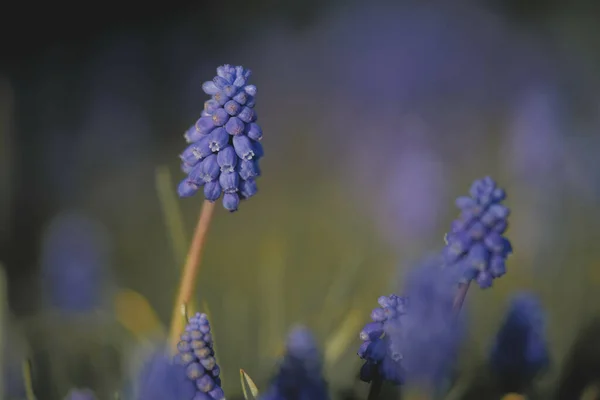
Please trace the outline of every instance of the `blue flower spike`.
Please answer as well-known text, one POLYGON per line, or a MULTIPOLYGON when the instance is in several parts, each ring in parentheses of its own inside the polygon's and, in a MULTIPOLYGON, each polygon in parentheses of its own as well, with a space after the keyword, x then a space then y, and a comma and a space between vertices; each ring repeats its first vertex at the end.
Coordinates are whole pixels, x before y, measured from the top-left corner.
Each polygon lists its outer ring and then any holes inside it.
POLYGON ((545 313, 538 298, 530 293, 520 293, 513 297, 503 322, 497 334, 490 353, 490 365, 494 372, 505 379, 516 379, 518 385, 516 390, 525 388, 538 374, 548 367, 550 358, 548 345, 545 334, 545 313))
POLYGON ((185 374, 188 380, 194 383, 196 390, 194 400, 225 400, 225 395, 221 387, 220 370, 215 357, 213 346, 213 342, 210 325, 206 314, 196 313, 190 320, 177 346, 178 353, 175 357, 176 364, 183 366, 185 369, 185 374))
POLYGON ((491 287, 494 280, 506 274, 506 259, 512 252, 512 246, 509 240, 503 235, 508 226, 507 220, 510 213, 509 208, 502 204, 506 197, 505 191, 497 186, 496 182, 489 176, 474 182, 469 191, 469 196, 458 197, 455 204, 460 210, 460 216, 452 223, 450 232, 446 234, 446 245, 443 252, 445 264, 456 266, 462 271, 462 283, 468 283, 474 279, 482 289, 491 287))
POLYGON ((397 331, 406 313, 408 299, 393 294, 389 296, 383 296, 378 299, 379 307, 374 309, 370 315, 373 322, 367 323, 358 336, 363 342, 359 349, 358 354, 365 362, 360 372, 360 379, 369 383, 378 377, 397 385, 403 384, 405 377, 404 369, 401 364, 402 356, 395 348, 390 333, 397 331))
POLYGON ((272 381, 268 390, 260 396, 258 400, 283 400, 296 399, 329 400, 328 389, 322 373, 322 358, 313 335, 307 328, 301 326, 292 329, 287 338, 285 355, 279 366, 279 371, 272 381))
POLYGON ((456 274, 454 270, 441 268, 442 262, 439 257, 433 257, 421 263, 410 271, 404 282, 403 298, 394 294, 378 298, 379 306, 371 312, 371 322, 366 324, 358 336, 363 342, 358 351, 359 357, 365 361, 360 372, 360 379, 371 384, 370 394, 376 396, 382 381, 396 385, 408 383, 429 388, 440 388, 455 364, 459 346, 464 334, 464 318, 456 319, 452 313, 452 308, 455 290, 456 274))
POLYGON ((263 148, 259 142, 263 136, 261 127, 256 123, 257 115, 254 109, 256 90, 256 86, 247 84, 252 72, 240 66, 225 65, 217 67, 217 76, 212 80, 203 83, 202 90, 212 98, 205 102, 201 117, 192 127, 185 132, 184 136, 189 145, 180 156, 182 162, 181 170, 188 175, 178 186, 179 197, 192 197, 203 187, 204 198, 213 203, 222 197, 223 207, 231 212, 237 211, 241 201, 257 194, 256 179, 260 174, 258 162, 263 155, 263 148))

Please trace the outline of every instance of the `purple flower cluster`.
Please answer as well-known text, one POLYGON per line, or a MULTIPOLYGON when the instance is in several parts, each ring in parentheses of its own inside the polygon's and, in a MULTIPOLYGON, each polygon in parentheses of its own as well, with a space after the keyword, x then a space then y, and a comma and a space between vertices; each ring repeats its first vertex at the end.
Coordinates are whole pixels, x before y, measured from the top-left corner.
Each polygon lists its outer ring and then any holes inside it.
POLYGON ((491 286, 494 279, 500 277, 506 273, 505 261, 508 255, 512 253, 512 247, 510 241, 503 235, 508 226, 507 219, 510 213, 509 209, 501 203, 506 197, 505 191, 497 186, 495 181, 488 176, 483 179, 477 180, 471 185, 469 196, 459 197, 456 201, 456 205, 461 211, 460 216, 452 223, 450 232, 446 236, 446 246, 443 252, 446 264, 458 266, 463 273, 462 280, 468 282, 475 279, 481 288, 487 288, 491 286))
POLYGON ((497 334, 490 356, 490 365, 497 372, 504 375, 508 373, 514 375, 519 375, 520 379, 532 378, 549 364, 549 351, 544 331, 545 327, 544 311, 537 297, 528 293, 516 295, 512 300, 504 321, 497 334))
POLYGON ((263 155, 263 148, 259 141, 262 139, 262 130, 256 122, 257 116, 254 109, 256 90, 256 86, 246 84, 252 72, 240 66, 223 65, 217 68, 217 76, 211 81, 205 82, 202 87, 204 92, 213 97, 205 102, 201 117, 184 135, 189 145, 180 156, 182 160, 181 169, 189 175, 179 184, 178 192, 181 197, 193 196, 203 185, 205 198, 213 203, 223 195, 223 207, 230 211, 236 211, 241 200, 250 198, 256 194, 257 188, 255 179, 260 175, 259 160, 263 155))
POLYGON ((397 329, 388 333, 394 346, 403 356, 403 366, 407 375, 407 379, 435 387, 441 384, 455 365, 458 354, 460 344, 465 332, 465 319, 463 315, 457 318, 453 312, 453 303, 456 292, 457 274, 455 270, 447 268, 440 268, 442 262, 437 258, 433 258, 410 270, 405 279, 402 292, 409 300, 409 306, 406 314, 402 320, 402 325, 392 325, 397 329))
POLYGON ((389 296, 383 296, 378 299, 379 307, 374 309, 371 314, 372 322, 365 325, 359 336, 363 342, 359 349, 358 354, 365 362, 360 372, 360 379, 366 382, 370 382, 378 376, 383 379, 399 385, 405 381, 405 374, 401 362, 403 357, 392 342, 389 333, 395 330, 397 326, 401 325, 401 320, 406 314, 408 299, 393 294, 389 296))
POLYGON ((309 330, 303 327, 297 327, 290 332, 286 344, 286 353, 280 365, 278 373, 273 380, 268 390, 260 396, 260 400, 289 400, 296 399, 329 400, 327 385, 322 374, 322 359, 313 336, 309 330))
POLYGON ((181 341, 177 344, 178 353, 176 357, 177 364, 185 366, 187 378, 195 384, 197 392, 193 400, 222 400, 226 398, 221 387, 220 369, 216 361, 213 346, 213 342, 210 325, 208 320, 206 314, 197 313, 190 319, 185 331, 181 336, 181 341))
POLYGON ((363 342, 357 354, 365 361, 360 374, 362 380, 369 382, 377 378, 399 385, 408 380, 436 385, 441 382, 455 361, 463 331, 463 320, 454 318, 452 310, 456 278, 453 270, 440 268, 441 262, 436 257, 435 262, 425 263, 410 271, 403 289, 404 298, 394 295, 379 297, 378 302, 380 307, 374 309, 370 315, 373 322, 367 323, 359 335, 363 342))

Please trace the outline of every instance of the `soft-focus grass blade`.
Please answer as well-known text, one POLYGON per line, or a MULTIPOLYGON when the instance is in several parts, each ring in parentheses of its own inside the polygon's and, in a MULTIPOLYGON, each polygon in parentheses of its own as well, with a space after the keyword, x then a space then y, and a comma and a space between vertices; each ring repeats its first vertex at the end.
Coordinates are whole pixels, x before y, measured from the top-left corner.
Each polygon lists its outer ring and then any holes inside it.
POLYGON ((588 385, 583 392, 581 398, 580 396, 580 400, 597 400, 600 396, 600 387, 597 383, 593 383, 589 385, 588 385))
POLYGON ((460 400, 464 395, 470 384, 470 377, 468 374, 464 374, 450 389, 447 394, 444 398, 444 400, 460 400))
POLYGON ((347 262, 343 262, 338 271, 326 295, 321 311, 319 315, 318 326, 323 332, 329 332, 332 328, 331 323, 336 319, 335 314, 342 304, 348 304, 348 300, 353 296, 352 289, 357 279, 360 268, 363 264, 364 259, 357 251, 356 255, 352 256, 347 262))
POLYGON ((9 223, 11 205, 12 167, 14 141, 12 135, 12 122, 14 111, 14 94, 9 81, 0 75, 0 239, 5 240, 10 233, 8 229, 9 223))
POLYGON ((249 375, 242 369, 240 369, 240 379, 243 393, 245 400, 254 400, 258 398, 259 393, 258 389, 256 385, 249 375), (248 394, 248 388, 251 391, 248 394))
POLYGON ((155 311, 144 296, 137 292, 129 289, 123 289, 116 293, 114 300, 115 310, 117 321, 131 333, 136 339, 147 339, 156 335, 164 335, 164 327, 161 323, 155 311))
POLYGON ((22 372, 23 382, 25 389, 27 400, 36 400, 33 388, 32 370, 31 366, 31 362, 29 359, 25 359, 22 364, 22 372))
POLYGON ((273 357, 277 355, 285 332, 285 248, 284 244, 278 236, 271 236, 264 243, 261 250, 261 269, 259 277, 261 308, 259 340, 259 354, 267 355, 273 357))
POLYGON ((325 344, 325 349, 324 360, 327 367, 331 367, 335 365, 339 359, 347 350, 350 344, 357 336, 364 321, 364 317, 360 309, 354 309, 349 311, 346 317, 340 325, 338 329, 329 336, 325 344))
POLYGON ((170 172, 168 166, 157 167, 155 178, 157 195, 159 199, 165 224, 168 230, 168 236, 171 241, 175 258, 178 265, 182 266, 185 260, 187 249, 187 243, 182 214, 175 193, 170 172))

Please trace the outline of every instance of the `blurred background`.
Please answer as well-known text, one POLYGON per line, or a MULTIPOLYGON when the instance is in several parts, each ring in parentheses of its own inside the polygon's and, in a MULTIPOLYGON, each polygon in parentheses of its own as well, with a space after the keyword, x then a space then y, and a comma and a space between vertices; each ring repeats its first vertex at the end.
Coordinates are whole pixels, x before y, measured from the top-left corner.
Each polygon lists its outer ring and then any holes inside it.
MULTIPOLYGON (((209 236, 197 293, 197 309, 210 309, 227 393, 239 393, 238 368, 244 368, 259 385, 267 382, 289 326, 300 321, 313 329, 325 351, 327 376, 334 389, 351 386, 360 363, 356 356, 358 333, 380 295, 391 293, 407 268, 419 258, 443 247, 443 236, 457 212, 452 199, 467 192, 472 180, 491 174, 508 192, 512 218, 508 235, 516 252, 508 262, 509 273, 488 291, 472 290, 468 299, 472 327, 465 365, 477 363, 498 325, 506 299, 515 290, 530 289, 539 294, 550 315, 549 332, 555 364, 559 366, 580 328, 600 311, 600 248, 598 244, 600 177, 600 6, 592 1, 492 0, 438 1, 232 0, 224 2, 180 2, 134 5, 118 2, 31 5, 17 2, 3 5, 0 22, 0 262, 4 266, 6 289, 3 319, 6 359, 30 359, 37 385, 48 394, 43 399, 61 398, 71 386, 90 386, 105 398, 121 385, 120 378, 143 341, 161 340, 169 321, 185 252, 200 209, 201 198, 176 199, 176 185, 183 177, 177 156, 185 147, 183 132, 198 119, 206 98, 201 83, 212 78, 218 65, 229 63, 251 68, 258 93, 256 110, 265 135, 260 194, 233 215, 218 207, 209 236)), ((21 364, 4 375, 7 387, 20 376, 21 364)), ((548 381, 556 380, 557 368, 549 370, 548 381)))

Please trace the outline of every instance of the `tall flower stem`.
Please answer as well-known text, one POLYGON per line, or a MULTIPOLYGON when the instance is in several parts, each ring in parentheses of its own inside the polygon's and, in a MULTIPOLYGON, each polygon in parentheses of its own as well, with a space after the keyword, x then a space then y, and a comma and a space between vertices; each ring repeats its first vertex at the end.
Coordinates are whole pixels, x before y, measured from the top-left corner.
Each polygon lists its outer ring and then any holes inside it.
POLYGON ((378 400, 380 395, 383 381, 379 373, 377 373, 371 382, 368 395, 367 400, 378 400))
POLYGON ((187 305, 191 300, 196 284, 197 277, 201 266, 200 262, 211 220, 214 213, 215 203, 205 200, 197 223, 192 241, 190 245, 183 270, 171 323, 169 337, 169 347, 174 355, 176 351, 176 347, 179 340, 179 336, 184 328, 184 320, 181 316, 180 310, 183 305, 187 305))
POLYGON ((470 286, 470 282, 466 282, 468 283, 460 283, 458 289, 458 290, 454 298, 453 305, 453 312, 455 316, 458 316, 461 310, 470 286))

